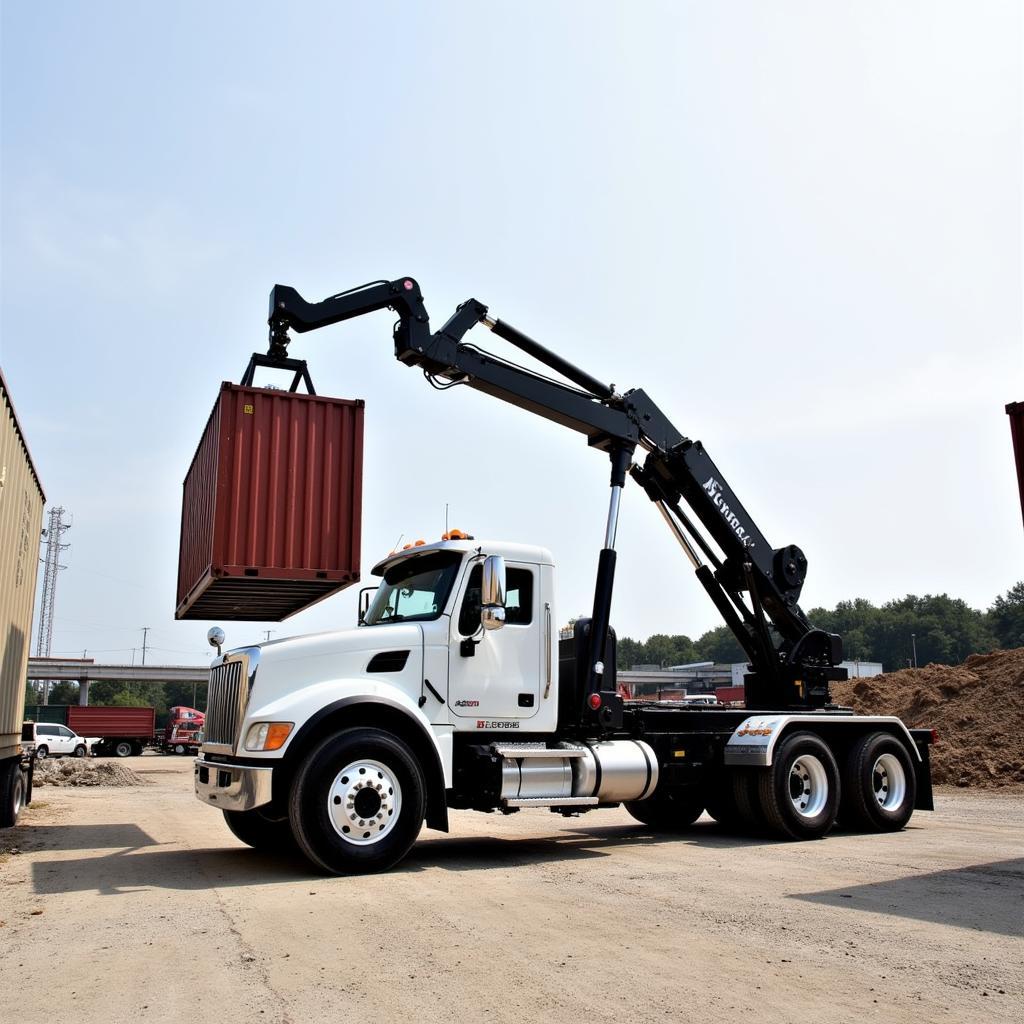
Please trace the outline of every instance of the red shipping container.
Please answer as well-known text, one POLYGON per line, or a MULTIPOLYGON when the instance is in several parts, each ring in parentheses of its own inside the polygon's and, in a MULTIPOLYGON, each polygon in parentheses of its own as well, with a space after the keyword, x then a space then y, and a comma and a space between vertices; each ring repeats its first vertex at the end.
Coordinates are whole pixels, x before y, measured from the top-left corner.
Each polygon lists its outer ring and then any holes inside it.
POLYGON ((242 386, 224 383, 184 482, 176 618, 255 621, 284 619, 359 580, 364 402, 242 386))
POLYGON ((1022 511, 1024 517, 1024 402, 1015 402, 1006 405, 1005 409, 1010 418, 1011 432, 1022 511))
POLYGON ((89 737, 114 738, 124 737, 142 739, 152 738, 155 734, 155 710, 151 707, 87 706, 78 706, 72 705, 67 708, 67 726, 79 735, 89 737))

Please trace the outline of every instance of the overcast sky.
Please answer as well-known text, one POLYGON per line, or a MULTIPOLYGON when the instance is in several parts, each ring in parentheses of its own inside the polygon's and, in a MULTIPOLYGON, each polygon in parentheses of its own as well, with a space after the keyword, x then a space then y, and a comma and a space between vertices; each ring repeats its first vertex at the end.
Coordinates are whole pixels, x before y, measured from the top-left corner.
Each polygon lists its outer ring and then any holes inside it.
MULTIPOLYGON (((1021 16, 1018 2, 453 3, 70 3, 5 0, 2 16, 2 364, 50 502, 75 517, 57 596, 53 652, 128 662, 149 625, 150 662, 203 662, 207 624, 174 622, 181 484, 221 380, 238 381, 252 350, 265 348, 266 293, 278 281, 314 300, 371 279, 417 276, 436 325, 468 296, 620 389, 644 386, 684 434, 702 441, 773 546, 798 542, 810 557, 804 608, 862 595, 878 603, 907 593, 948 592, 982 608, 1024 575, 1024 538, 1004 404, 1024 398, 1021 274, 1021 16)), ((462 387, 441 395, 393 359, 387 312, 296 340, 320 393, 366 399, 363 574, 399 537, 438 539, 448 502, 451 523, 480 536, 545 544, 559 565, 558 620, 588 611, 607 507, 608 464, 577 435, 462 387)), ((623 501, 614 621, 621 635, 699 634, 719 622, 656 511, 635 487, 623 501)), ((354 589, 282 624, 224 624, 230 643, 353 624, 354 589)))

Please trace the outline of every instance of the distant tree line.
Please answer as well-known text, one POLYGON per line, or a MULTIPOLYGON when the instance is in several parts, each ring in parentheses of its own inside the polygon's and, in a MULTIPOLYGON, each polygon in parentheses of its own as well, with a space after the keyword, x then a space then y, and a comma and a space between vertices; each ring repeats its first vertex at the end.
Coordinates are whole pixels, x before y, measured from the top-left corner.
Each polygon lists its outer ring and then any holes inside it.
MULTIPOLYGON (((958 664, 971 654, 1024 646, 1024 580, 996 599, 986 611, 971 608, 962 600, 945 595, 908 596, 876 606, 864 598, 840 602, 834 609, 812 608, 807 616, 816 626, 843 636, 845 657, 850 660, 881 662, 888 671, 911 665, 916 645, 916 664, 958 664)), ((618 640, 617 665, 622 670, 641 664, 668 666, 704 661, 727 663, 746 661, 746 657, 728 627, 721 626, 693 639, 685 635, 656 634, 641 642, 625 636, 618 640)))
MULTIPOLYGON (((154 683, 150 682, 94 681, 89 686, 89 704, 100 706, 149 706, 156 709, 157 726, 161 727, 166 723, 170 707, 179 706, 194 707, 205 711, 207 696, 207 683, 203 682, 195 684, 183 682, 154 683)), ((76 682, 59 681, 51 684, 49 692, 49 705, 79 704, 79 688, 76 682)), ((26 705, 36 705, 42 703, 42 684, 29 682, 26 691, 26 705)))

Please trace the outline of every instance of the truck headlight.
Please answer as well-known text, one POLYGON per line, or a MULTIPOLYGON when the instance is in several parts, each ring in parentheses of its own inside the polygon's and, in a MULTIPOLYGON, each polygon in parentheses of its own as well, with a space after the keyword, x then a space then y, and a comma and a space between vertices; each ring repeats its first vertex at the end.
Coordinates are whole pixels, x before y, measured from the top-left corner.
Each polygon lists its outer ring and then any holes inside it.
POLYGON ((273 751, 281 748, 287 739, 293 727, 293 723, 283 722, 272 722, 268 723, 258 723, 251 726, 247 732, 243 748, 248 751, 273 751))

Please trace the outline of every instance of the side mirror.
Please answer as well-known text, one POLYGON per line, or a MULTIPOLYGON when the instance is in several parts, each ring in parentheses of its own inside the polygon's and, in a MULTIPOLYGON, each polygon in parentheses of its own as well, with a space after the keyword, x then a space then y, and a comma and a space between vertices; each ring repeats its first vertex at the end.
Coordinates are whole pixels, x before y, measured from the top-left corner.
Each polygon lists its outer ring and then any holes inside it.
POLYGON ((218 657, 221 655, 221 648, 225 641, 225 632, 219 627, 213 627, 208 631, 207 638, 210 645, 217 648, 218 657))
POLYGON ((358 624, 362 626, 365 622, 365 616, 370 606, 373 596, 379 588, 377 587, 364 587, 359 591, 358 606, 358 624))
POLYGON ((481 602, 481 624, 485 630, 500 629, 505 623, 506 572, 503 556, 491 555, 485 558, 482 571, 481 602))

